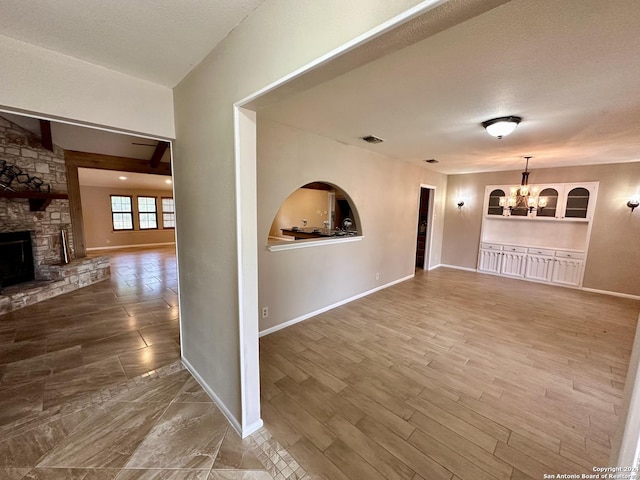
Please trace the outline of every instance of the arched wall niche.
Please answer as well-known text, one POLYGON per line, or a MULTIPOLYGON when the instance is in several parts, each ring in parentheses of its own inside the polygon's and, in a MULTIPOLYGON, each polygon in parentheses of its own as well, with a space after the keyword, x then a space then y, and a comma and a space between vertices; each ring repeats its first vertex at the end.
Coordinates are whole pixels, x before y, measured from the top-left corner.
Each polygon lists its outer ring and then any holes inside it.
POLYGON ((358 236, 362 236, 362 228, 359 214, 353 200, 344 189, 332 183, 323 181, 314 181, 301 186, 291 193, 281 205, 272 222, 268 240, 270 244, 288 241, 297 242, 308 240, 319 240, 358 236))

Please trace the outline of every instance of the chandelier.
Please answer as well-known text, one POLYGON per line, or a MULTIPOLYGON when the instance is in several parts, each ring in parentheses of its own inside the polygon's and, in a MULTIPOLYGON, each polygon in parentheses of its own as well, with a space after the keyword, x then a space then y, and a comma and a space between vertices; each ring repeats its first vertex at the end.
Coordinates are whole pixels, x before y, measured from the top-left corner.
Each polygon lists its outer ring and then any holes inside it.
POLYGON ((503 211, 509 215, 515 210, 527 210, 530 215, 535 208, 541 210, 547 206, 547 197, 539 197, 539 187, 528 185, 528 178, 530 173, 528 170, 528 163, 532 156, 525 156, 526 163, 525 170, 522 174, 521 185, 510 187, 510 193, 508 197, 504 196, 500 198, 499 205, 503 207, 503 211), (509 209, 504 211, 505 208, 509 209))

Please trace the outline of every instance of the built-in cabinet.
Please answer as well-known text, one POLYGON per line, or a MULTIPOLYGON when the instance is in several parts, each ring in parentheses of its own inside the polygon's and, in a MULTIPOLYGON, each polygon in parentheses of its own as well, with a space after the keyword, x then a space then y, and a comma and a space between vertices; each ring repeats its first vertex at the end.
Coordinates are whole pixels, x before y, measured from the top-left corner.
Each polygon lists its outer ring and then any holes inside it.
POLYGON ((483 221, 477 271, 503 276, 566 286, 579 287, 582 282, 598 188, 598 182, 536 185, 538 198, 545 197, 540 208, 510 208, 500 205, 506 203, 500 198, 510 196, 511 186, 492 185, 486 187, 483 221))
POLYGON ((535 186, 537 197, 546 199, 545 206, 531 209, 521 207, 517 208, 511 208, 500 206, 500 198, 508 198, 512 187, 508 186, 489 186, 484 211, 486 216, 523 217, 545 219, 551 219, 571 221, 587 221, 592 220, 598 184, 597 182, 584 182, 582 183, 544 184, 535 186))
POLYGON ((580 286, 584 267, 584 252, 531 248, 509 245, 492 244, 482 243, 480 249, 478 271, 506 276, 562 285, 580 286))

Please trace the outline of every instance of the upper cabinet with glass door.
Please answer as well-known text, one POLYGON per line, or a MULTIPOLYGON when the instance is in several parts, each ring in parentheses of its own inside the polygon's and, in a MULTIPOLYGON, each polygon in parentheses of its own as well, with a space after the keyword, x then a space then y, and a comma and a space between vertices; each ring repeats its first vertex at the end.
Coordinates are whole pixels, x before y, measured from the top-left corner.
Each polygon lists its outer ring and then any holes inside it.
POLYGON ((593 217, 593 213, 596 201, 598 182, 588 182, 583 183, 568 183, 562 185, 563 189, 561 195, 559 207, 556 217, 562 220, 573 221, 590 221, 593 217))
POLYGON ((509 186, 487 186, 485 205, 485 215, 491 216, 520 217, 535 219, 552 219, 582 222, 592 220, 595 205, 598 182, 585 182, 581 183, 547 184, 531 186, 531 194, 527 199, 519 198, 518 201, 510 194, 513 188, 509 186))

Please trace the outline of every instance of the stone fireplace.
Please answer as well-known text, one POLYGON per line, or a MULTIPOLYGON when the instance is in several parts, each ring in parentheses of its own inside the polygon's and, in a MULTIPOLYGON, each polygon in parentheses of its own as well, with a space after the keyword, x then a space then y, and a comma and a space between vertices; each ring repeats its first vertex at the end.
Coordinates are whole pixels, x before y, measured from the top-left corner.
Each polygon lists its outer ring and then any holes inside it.
MULTIPOLYGON (((69 201, 65 199, 52 199, 43 211, 32 211, 30 200, 22 198, 0 198, 0 261, 3 265, 0 276, 14 274, 2 272, 16 267, 25 252, 26 245, 30 241, 32 257, 32 278, 22 277, 0 284, 0 314, 79 288, 109 277, 109 266, 107 257, 77 259, 66 265, 60 265, 62 260, 61 229, 67 232, 68 244, 72 259, 74 258, 73 237, 70 225, 69 201), (21 244, 13 243, 18 237, 22 238, 21 244), (4 241, 6 252, 1 252, 4 241)), ((67 194, 66 166, 63 149, 55 145, 53 151, 43 148, 39 137, 0 116, 0 160, 9 165, 14 165, 26 175, 38 177, 49 185, 52 193, 67 194)), ((25 190, 25 186, 13 182, 10 187, 16 191, 25 190)))

